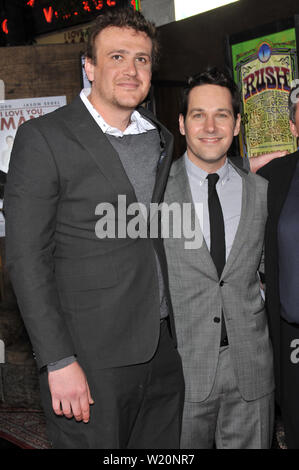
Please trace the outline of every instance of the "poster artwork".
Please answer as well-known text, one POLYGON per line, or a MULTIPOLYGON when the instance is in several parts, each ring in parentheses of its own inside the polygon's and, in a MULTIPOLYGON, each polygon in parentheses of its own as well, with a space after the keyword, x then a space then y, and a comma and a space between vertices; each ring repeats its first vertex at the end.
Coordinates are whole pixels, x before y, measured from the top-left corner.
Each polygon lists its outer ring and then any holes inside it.
POLYGON ((297 65, 295 28, 270 35, 266 37, 240 43, 232 46, 234 72, 236 81, 239 85, 241 90, 242 114, 242 131, 240 135, 240 145, 242 154, 251 157, 279 150, 287 151, 291 153, 297 149, 296 140, 290 133, 288 111, 288 97, 291 87, 291 82, 296 76, 297 65))
POLYGON ((24 99, 6 100, 0 102, 0 171, 7 173, 8 171, 10 156, 14 140, 18 127, 28 120, 36 118, 53 111, 58 108, 66 104, 66 96, 55 96, 53 97, 29 98, 24 99))

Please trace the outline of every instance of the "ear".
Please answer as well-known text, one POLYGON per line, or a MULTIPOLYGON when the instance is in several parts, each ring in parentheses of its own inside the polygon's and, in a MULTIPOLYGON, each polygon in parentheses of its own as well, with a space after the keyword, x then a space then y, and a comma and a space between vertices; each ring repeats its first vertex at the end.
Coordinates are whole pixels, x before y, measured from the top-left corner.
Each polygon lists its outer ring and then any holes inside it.
POLYGON ((234 136, 237 136, 239 134, 240 130, 241 121, 241 117, 240 113, 238 113, 237 118, 235 123, 234 132, 234 136))
POLYGON ((292 135, 296 138, 298 138, 299 136, 296 124, 294 123, 290 120, 289 123, 290 124, 290 128, 292 135))
POLYGON ((185 136, 185 120, 183 115, 181 113, 179 116, 179 129, 181 134, 185 136))
POLYGON ((92 82, 94 79, 94 64, 91 58, 86 57, 85 60, 84 65, 85 71, 89 81, 92 82))

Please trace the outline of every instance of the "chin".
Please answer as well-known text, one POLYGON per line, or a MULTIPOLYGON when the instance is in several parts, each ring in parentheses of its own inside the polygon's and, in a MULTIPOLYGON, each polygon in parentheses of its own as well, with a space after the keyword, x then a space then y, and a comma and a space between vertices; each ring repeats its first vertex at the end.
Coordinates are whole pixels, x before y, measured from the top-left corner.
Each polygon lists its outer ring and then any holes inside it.
POLYGON ((115 97, 115 102, 117 102, 120 106, 125 107, 134 108, 138 106, 139 104, 143 102, 146 97, 146 94, 145 96, 142 94, 135 94, 130 95, 126 94, 125 96, 121 96, 115 97))
POLYGON ((225 158, 224 156, 216 157, 212 156, 204 159, 206 163, 210 163, 212 164, 217 163, 221 161, 225 158))
POLYGON ((130 99, 125 100, 116 100, 115 103, 117 106, 118 107, 122 109, 129 109, 127 110, 135 109, 142 101, 143 100, 135 99, 130 99))

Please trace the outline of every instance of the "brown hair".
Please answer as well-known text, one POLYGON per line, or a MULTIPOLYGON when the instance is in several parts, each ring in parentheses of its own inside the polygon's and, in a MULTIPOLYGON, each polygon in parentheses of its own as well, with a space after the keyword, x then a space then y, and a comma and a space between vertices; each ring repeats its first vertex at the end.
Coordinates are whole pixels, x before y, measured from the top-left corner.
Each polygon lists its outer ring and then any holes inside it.
POLYGON ((182 101, 181 106, 181 113, 185 119, 186 118, 188 107, 189 95, 191 90, 196 87, 207 84, 218 85, 228 89, 231 94, 233 111, 235 119, 236 119, 239 112, 240 104, 240 98, 239 91, 237 86, 230 76, 225 72, 215 67, 206 70, 200 73, 189 78, 188 82, 183 91, 182 101))
POLYGON ((85 57, 90 58, 94 64, 96 60, 95 39, 101 31, 108 27, 113 26, 121 28, 131 28, 138 32, 143 32, 152 40, 152 65, 153 67, 157 65, 159 52, 158 35, 155 24, 145 19, 143 15, 139 11, 135 11, 131 8, 124 8, 120 9, 111 9, 97 17, 90 29, 85 57))

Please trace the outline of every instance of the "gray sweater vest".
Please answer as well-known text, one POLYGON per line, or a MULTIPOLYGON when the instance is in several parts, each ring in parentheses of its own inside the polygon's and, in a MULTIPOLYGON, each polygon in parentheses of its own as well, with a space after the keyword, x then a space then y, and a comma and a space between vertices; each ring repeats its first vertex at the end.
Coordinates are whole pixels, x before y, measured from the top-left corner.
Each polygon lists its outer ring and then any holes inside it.
MULTIPOLYGON (((149 209, 155 183, 157 168, 161 153, 159 132, 155 129, 142 134, 126 135, 121 137, 117 137, 106 134, 106 136, 117 152, 127 175, 135 191, 138 203, 142 203, 149 209)), ((166 301, 164 284, 160 264, 156 254, 157 270, 159 282, 160 300, 160 313, 162 318, 168 316, 168 309, 166 301)))

